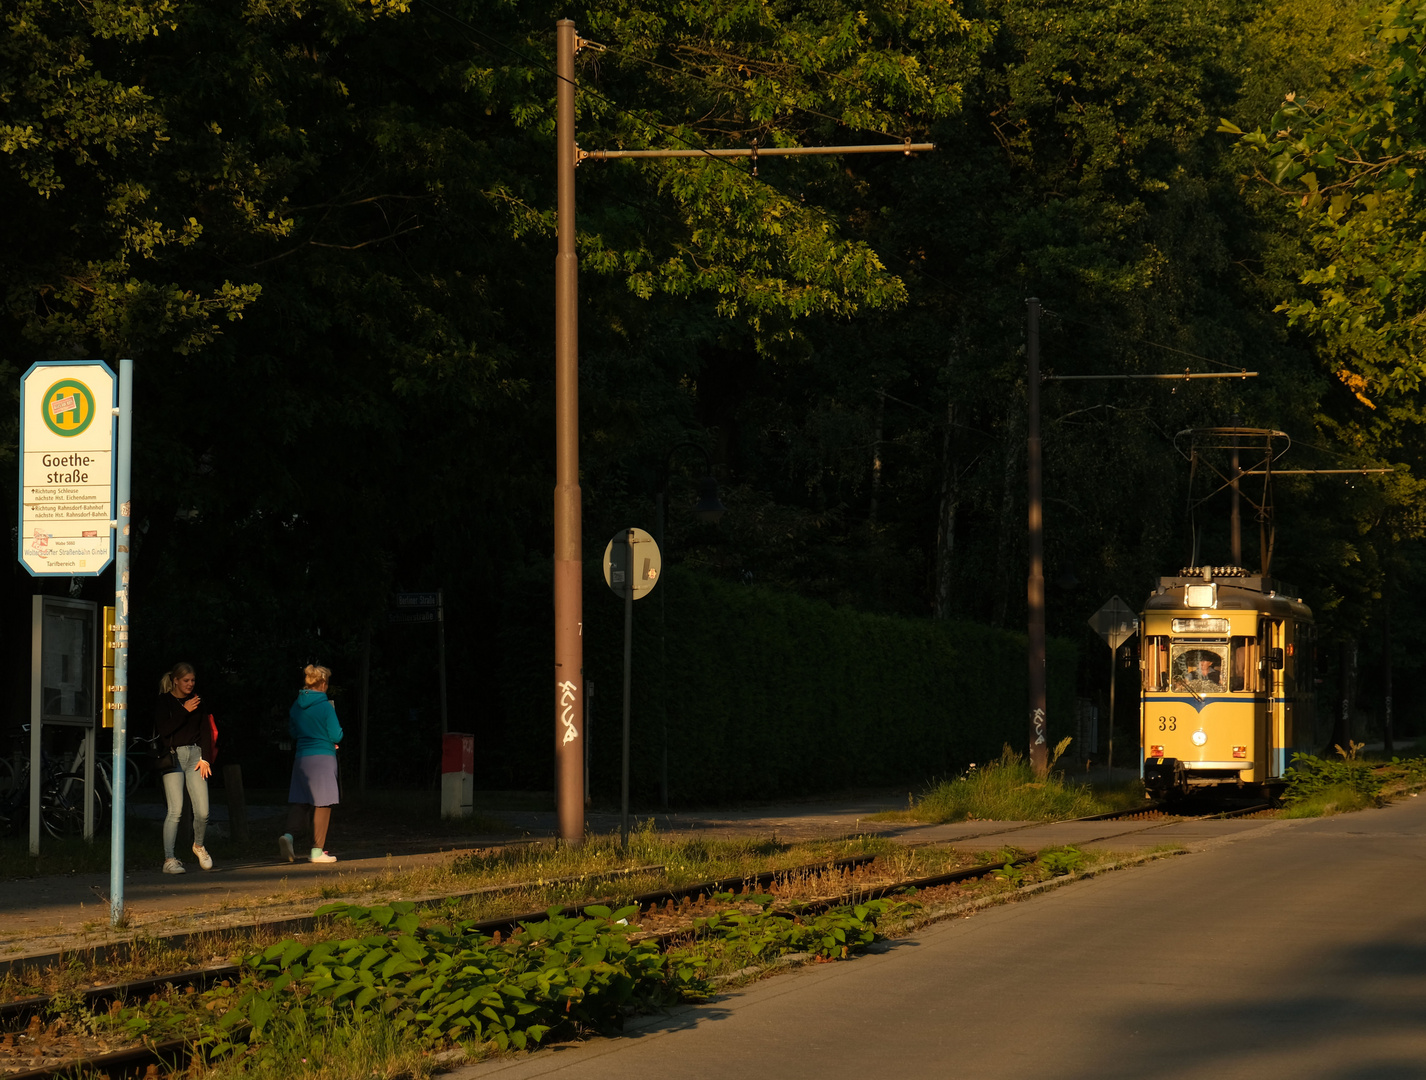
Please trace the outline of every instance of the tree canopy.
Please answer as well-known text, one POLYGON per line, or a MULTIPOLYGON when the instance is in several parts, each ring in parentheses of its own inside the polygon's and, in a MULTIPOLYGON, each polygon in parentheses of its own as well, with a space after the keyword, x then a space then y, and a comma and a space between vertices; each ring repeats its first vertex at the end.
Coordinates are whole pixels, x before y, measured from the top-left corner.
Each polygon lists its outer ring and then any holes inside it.
MULTIPOLYGON (((1386 480, 1280 479, 1265 532, 1276 572, 1300 584, 1330 640, 1355 640, 1381 620, 1380 598, 1419 565, 1423 263, 1419 221, 1424 0, 1392 4, 1357 20, 1345 0, 1304 8, 1274 0, 963 0, 620 0, 574 8, 509 0, 114 0, 15 0, 0 11, 0 191, 11 211, 0 225, 0 363, 11 382, 34 360, 134 356, 138 373, 135 604, 149 625, 134 662, 159 670, 173 653, 198 650, 258 716, 300 656, 338 656, 348 671, 373 639, 377 666, 431 680, 430 649, 383 628, 390 592, 443 586, 452 599, 451 650, 466 658, 457 677, 497 733, 516 641, 544 649, 550 524, 554 229, 554 21, 570 16, 586 41, 577 58, 582 149, 937 143, 931 155, 586 161, 579 168, 582 477, 588 555, 621 527, 651 524, 655 493, 667 482, 669 563, 904 617, 961 617, 1013 628, 1024 619, 1025 298, 1042 300, 1044 367, 1055 375, 1257 370, 1255 380, 1047 384, 1043 392, 1051 630, 1073 636, 1109 594, 1137 603, 1153 577, 1191 561, 1227 562, 1227 501, 1174 446, 1180 430, 1236 424, 1288 431, 1294 468, 1394 467, 1386 480), (728 514, 713 530, 684 505, 702 461, 688 441, 712 454, 728 514)), ((428 693, 389 679, 374 693, 387 712, 431 711, 428 693)), ((15 484, 13 417, 0 450, 15 484)), ((16 567, 12 598, 34 588, 16 567)), ((1247 562, 1260 558, 1250 514, 1247 562)), ((1395 634, 1419 633, 1398 610, 1395 634)))

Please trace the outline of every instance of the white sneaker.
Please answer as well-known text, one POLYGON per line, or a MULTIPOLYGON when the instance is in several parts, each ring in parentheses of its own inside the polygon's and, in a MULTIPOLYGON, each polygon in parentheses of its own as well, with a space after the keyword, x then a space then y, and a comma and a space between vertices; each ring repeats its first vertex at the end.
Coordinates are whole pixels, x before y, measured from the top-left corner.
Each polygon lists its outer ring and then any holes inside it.
POLYGON ((187 872, 181 861, 176 858, 169 858, 164 861, 162 873, 175 875, 187 872))
POLYGON ((312 848, 310 856, 310 862, 315 863, 335 863, 338 859, 320 848, 312 848))
POLYGON ((295 862, 295 855, 293 843, 293 838, 291 834, 283 834, 278 838, 280 855, 289 862, 295 862))
POLYGON ((197 859, 202 870, 209 871, 213 869, 213 861, 210 856, 205 847, 195 844, 192 849, 197 859))

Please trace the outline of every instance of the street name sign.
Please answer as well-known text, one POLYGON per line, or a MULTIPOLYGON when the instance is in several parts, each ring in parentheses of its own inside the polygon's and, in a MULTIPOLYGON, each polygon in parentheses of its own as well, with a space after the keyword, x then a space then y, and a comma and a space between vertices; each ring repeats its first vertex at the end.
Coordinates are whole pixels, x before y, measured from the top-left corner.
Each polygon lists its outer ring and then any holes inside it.
POLYGON ((114 440, 118 382, 112 370, 100 360, 34 364, 21 380, 20 424, 21 460, 18 557, 33 576, 98 576, 114 559, 113 533, 116 458, 114 440))

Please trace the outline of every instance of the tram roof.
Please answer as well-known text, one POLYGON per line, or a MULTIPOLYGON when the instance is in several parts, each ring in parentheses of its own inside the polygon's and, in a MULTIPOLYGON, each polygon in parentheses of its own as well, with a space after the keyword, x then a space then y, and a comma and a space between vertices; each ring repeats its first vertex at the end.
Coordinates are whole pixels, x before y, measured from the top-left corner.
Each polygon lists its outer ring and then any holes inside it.
POLYGON ((1234 576, 1206 576, 1202 574, 1161 576, 1154 591, 1145 602, 1144 611, 1200 611, 1205 609, 1187 606, 1183 587, 1190 585, 1217 584, 1217 610, 1254 610, 1282 618, 1312 621, 1312 611, 1299 597, 1285 593, 1285 583, 1259 575, 1247 575, 1240 571, 1234 576))

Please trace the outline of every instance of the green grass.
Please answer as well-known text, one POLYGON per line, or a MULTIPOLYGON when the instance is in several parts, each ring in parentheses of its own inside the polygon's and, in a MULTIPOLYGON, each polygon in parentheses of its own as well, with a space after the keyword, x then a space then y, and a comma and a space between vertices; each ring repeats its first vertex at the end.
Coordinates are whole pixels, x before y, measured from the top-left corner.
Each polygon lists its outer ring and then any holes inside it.
POLYGON ((873 820, 913 820, 940 824, 970 820, 1015 821, 1044 821, 1080 817, 1130 808, 1143 802, 1142 788, 1137 784, 1098 789, 1086 784, 1071 783, 1053 770, 1044 778, 1037 778, 1023 756, 1006 747, 999 760, 954 779, 940 782, 928 789, 905 810, 878 815, 873 820))
MULTIPOLYGON (((431 1075, 437 1064, 429 1051, 375 1010, 347 1015, 337 1022, 315 1031, 306 1024, 300 1011, 288 1015, 272 1026, 262 1054, 220 1059, 203 1072, 205 1080, 350 1080, 356 1076, 379 1080, 420 1080, 431 1075)), ((470 1058, 484 1057, 483 1049, 471 1048, 470 1058)))
POLYGON ((1378 798, 1359 789, 1348 783, 1338 783, 1320 789, 1285 804, 1278 813, 1279 818, 1312 818, 1367 809, 1380 804, 1378 798))

